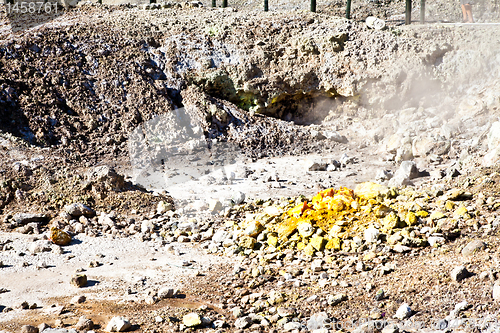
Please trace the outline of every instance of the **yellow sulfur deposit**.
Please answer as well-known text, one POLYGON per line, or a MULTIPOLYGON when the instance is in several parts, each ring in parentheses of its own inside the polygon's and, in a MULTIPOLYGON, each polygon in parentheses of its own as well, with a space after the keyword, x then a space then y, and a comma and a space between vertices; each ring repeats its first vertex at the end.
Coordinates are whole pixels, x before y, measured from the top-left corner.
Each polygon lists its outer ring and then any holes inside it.
POLYGON ((365 230, 369 227, 374 226, 384 232, 390 234, 396 229, 418 225, 420 216, 424 216, 426 212, 413 212, 394 204, 394 199, 391 204, 390 198, 397 196, 396 192, 381 185, 369 182, 360 184, 354 190, 342 187, 338 190, 331 188, 319 192, 309 201, 305 201, 295 206, 289 206, 288 210, 271 225, 267 226, 269 232, 278 237, 272 236, 267 242, 278 248, 290 247, 305 251, 309 254, 326 249, 331 250, 352 249, 351 240, 354 236, 362 237, 365 230))

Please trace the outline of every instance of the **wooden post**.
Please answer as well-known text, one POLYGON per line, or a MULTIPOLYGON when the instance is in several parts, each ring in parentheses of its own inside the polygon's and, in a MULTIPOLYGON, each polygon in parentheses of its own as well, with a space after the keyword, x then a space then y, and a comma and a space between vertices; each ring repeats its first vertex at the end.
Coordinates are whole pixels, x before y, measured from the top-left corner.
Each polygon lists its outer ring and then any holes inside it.
POLYGON ((223 0, 222 5, 223 8, 226 8, 228 5, 228 1, 227 0, 223 0))
POLYGON ((316 0, 311 0, 310 8, 311 12, 316 12, 316 0))
POLYGON ((346 18, 349 19, 351 18, 351 0, 347 0, 346 9, 346 18))
POLYGON ((406 8, 405 23, 406 25, 410 25, 411 23, 411 15, 412 5, 411 0, 406 0, 406 8))
POLYGON ((420 0, 420 23, 423 24, 425 23, 425 0, 420 0))
POLYGON ((264 11, 267 12, 268 12, 269 8, 268 10, 268 0, 264 0, 264 11))

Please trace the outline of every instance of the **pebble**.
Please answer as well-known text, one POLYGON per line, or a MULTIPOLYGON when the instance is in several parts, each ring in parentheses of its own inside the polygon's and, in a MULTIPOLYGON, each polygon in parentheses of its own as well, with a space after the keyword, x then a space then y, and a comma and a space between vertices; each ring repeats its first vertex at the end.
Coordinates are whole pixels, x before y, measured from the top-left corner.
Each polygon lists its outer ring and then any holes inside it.
POLYGON ((113 317, 110 321, 106 327, 106 331, 111 332, 123 332, 127 330, 132 326, 130 322, 126 319, 122 317, 113 317))
POLYGON ((179 292, 178 289, 175 289, 171 287, 162 287, 158 292, 158 297, 161 299, 170 298, 174 298, 178 293, 179 292))
POLYGON ((475 254, 480 251, 485 249, 487 244, 480 240, 474 240, 470 242, 462 249, 462 255, 466 256, 470 256, 475 254))
POLYGON ((182 320, 184 325, 187 327, 192 327, 196 326, 201 325, 202 321, 201 322, 201 318, 198 313, 193 312, 183 316, 182 320))
POLYGON ((70 304, 80 304, 85 302, 86 300, 86 296, 82 295, 76 295, 78 296, 74 296, 70 301, 70 304))
POLYGON ((402 320, 407 318, 411 316, 412 312, 412 311, 408 304, 407 303, 403 303, 398 309, 394 317, 395 318, 402 320))
POLYGON ((87 276, 84 274, 77 274, 71 277, 71 284, 79 288, 85 287, 87 285, 88 279, 87 281, 87 276))
POLYGON ((249 327, 252 323, 252 321, 251 317, 247 316, 245 316, 240 318, 239 318, 235 321, 234 326, 238 329, 243 329, 249 327))
POLYGON ((75 330, 76 329, 80 331, 87 331, 93 329, 94 325, 93 321, 89 319, 88 320, 85 316, 81 316, 79 319, 79 320, 75 326, 75 330))
POLYGON ((379 230, 373 227, 370 227, 364 231, 364 237, 365 241, 369 243, 373 243, 377 242, 378 238, 380 234, 379 230))
POLYGON ((79 217, 83 215, 83 216, 90 217, 95 216, 95 211, 86 205, 82 203, 72 203, 74 204, 67 205, 64 207, 64 211, 70 215, 74 217, 79 217))
POLYGON ((454 268, 450 274, 452 280, 458 282, 466 278, 470 275, 469 271, 464 267, 466 266, 458 266, 454 268))
POLYGON ((289 322, 283 325, 283 330, 287 332, 289 331, 298 330, 301 328, 301 324, 298 322, 289 322))
POLYGON ((329 295, 327 298, 327 303, 332 306, 335 306, 346 300, 347 300, 347 296, 343 294, 339 294, 335 295, 329 295))
POLYGON ((492 294, 493 299, 497 301, 500 301, 500 282, 496 282, 493 287, 492 294))
POLYGON ((36 327, 29 325, 24 325, 23 327, 22 325, 20 332, 23 333, 38 333, 39 331, 38 327, 36 327))

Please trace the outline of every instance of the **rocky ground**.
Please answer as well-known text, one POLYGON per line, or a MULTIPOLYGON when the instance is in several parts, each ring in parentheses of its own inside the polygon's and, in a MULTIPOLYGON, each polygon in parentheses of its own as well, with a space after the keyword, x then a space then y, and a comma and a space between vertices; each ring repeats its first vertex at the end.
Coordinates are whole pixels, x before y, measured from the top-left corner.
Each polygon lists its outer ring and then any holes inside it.
POLYGON ((479 25, 448 25, 441 22, 461 20, 456 3, 438 2, 427 7, 433 24, 400 26, 404 3, 353 3, 353 21, 341 18, 343 3, 320 4, 318 14, 304 12, 304 4, 277 3, 270 13, 257 13, 258 4, 250 1, 225 9, 210 9, 207 3, 166 3, 143 7, 81 4, 37 26, 5 15, 0 25, 0 331, 9 332, 135 331, 140 332, 200 331, 213 332, 349 332, 497 332, 500 294, 498 251, 500 157, 499 30, 494 23, 498 14, 493 3, 484 2, 475 6, 479 25), (372 30, 363 21, 372 14, 387 20, 385 30, 372 30))

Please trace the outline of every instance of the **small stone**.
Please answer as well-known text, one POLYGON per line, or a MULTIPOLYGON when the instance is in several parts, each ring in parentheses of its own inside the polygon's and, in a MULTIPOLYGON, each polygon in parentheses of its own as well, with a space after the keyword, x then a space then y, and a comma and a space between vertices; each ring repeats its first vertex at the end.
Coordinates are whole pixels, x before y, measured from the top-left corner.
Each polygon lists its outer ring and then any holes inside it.
POLYGON ((290 331, 299 330, 301 328, 301 324, 298 322, 288 322, 283 325, 283 330, 286 332, 290 331))
POLYGON ((496 282, 493 287, 492 296, 494 300, 499 301, 500 299, 500 282, 496 282))
POLYGON ((43 324, 38 325, 38 328, 39 332, 42 332, 47 329, 51 327, 47 324, 45 323, 41 323, 43 324))
POLYGON ((452 280, 458 282, 468 277, 470 274, 466 268, 464 267, 466 266, 456 266, 452 271, 450 275, 451 275, 452 280))
POLYGON ((343 294, 338 294, 334 296, 333 295, 329 295, 327 298, 327 303, 332 306, 333 306, 337 305, 346 300, 347 300, 347 296, 343 294))
POLYGON ((311 270, 314 272, 318 272, 322 270, 323 259, 317 259, 313 261, 311 265, 311 270))
POLYGON ((51 243, 47 241, 37 241, 33 243, 30 246, 29 250, 32 254, 51 251, 51 243))
POLYGON ((327 241, 324 237, 320 236, 314 236, 310 241, 310 245, 317 251, 322 251, 324 248, 327 242, 327 241))
POLYGON ((314 247, 310 244, 308 244, 303 250, 305 254, 309 256, 313 256, 316 251, 314 247))
POLYGON ((244 231, 245 234, 251 237, 257 237, 264 229, 264 228, 260 222, 258 221, 250 221, 244 231))
POLYGON ((314 233, 314 228, 311 223, 305 222, 301 223, 299 223, 297 227, 297 230, 300 236, 304 238, 307 238, 313 235, 314 233))
POLYGON ((160 299, 173 298, 178 294, 178 290, 170 287, 162 287, 158 292, 158 296, 160 299))
POLYGON ((374 298, 375 298, 376 301, 380 301, 385 298, 385 291, 382 289, 380 289, 376 294, 374 298))
POLYGON ((183 324, 187 327, 192 327, 196 326, 201 325, 202 322, 200 317, 199 314, 193 312, 183 316, 183 324))
POLYGON ((246 316, 239 318, 235 321, 234 326, 238 329, 244 329, 248 327, 252 324, 252 320, 250 316, 246 316))
POLYGON ((406 253, 411 251, 411 248, 407 246, 405 246, 401 244, 398 244, 394 246, 393 250, 398 253, 406 253))
POLYGON ((67 233, 53 226, 50 230, 50 238, 53 243, 62 246, 68 245, 71 241, 71 236, 67 233))
POLYGON ((486 243, 480 240, 474 240, 470 242, 462 249, 462 255, 466 256, 470 256, 473 255, 486 248, 486 243))
POLYGON ((291 308, 279 307, 277 310, 278 315, 281 317, 292 317, 296 315, 296 310, 293 308, 291 308))
POLYGON ((106 327, 106 331, 111 332, 123 332, 127 330, 132 326, 130 322, 126 319, 122 317, 113 317, 110 321, 106 327))
POLYGON ((255 245, 256 241, 254 238, 247 236, 242 236, 239 241, 239 245, 243 248, 249 249, 253 249, 255 245))
POLYGON ((89 319, 88 320, 85 316, 81 316, 79 319, 79 320, 75 326, 75 330, 76 329, 80 331, 87 331, 93 329, 94 325, 93 321, 89 319))
POLYGON ((25 301, 21 303, 20 308, 24 310, 30 309, 29 308, 29 303, 25 301))
POLYGON ((389 324, 382 329, 381 333, 399 333, 400 331, 398 325, 394 324, 389 324))
POLYGON ((80 304, 85 302, 86 300, 86 296, 82 295, 76 296, 75 296, 70 300, 70 304, 80 304))
POLYGON ((157 214, 162 215, 169 211, 173 211, 174 209, 174 208, 173 204, 168 202, 163 201, 159 201, 157 205, 157 214))
POLYGON ((234 193, 233 194, 231 198, 231 199, 235 205, 239 205, 243 203, 245 200, 245 193, 238 191, 234 193))
POLYGON ((34 222, 43 222, 47 221, 47 217, 45 214, 27 213, 16 213, 12 218, 14 222, 18 225, 23 225, 34 222))
POLYGON ((85 287, 87 284, 87 276, 84 274, 77 274, 71 277, 71 284, 79 288, 85 287))
POLYGON ((25 325, 21 327, 21 333, 38 333, 39 331, 38 327, 36 327, 29 325, 25 325))
POLYGON ((437 211, 433 212, 430 216, 430 219, 433 220, 438 220, 445 217, 445 214, 439 211, 437 211))
POLYGON ((213 200, 209 200, 208 205, 209 203, 209 211, 213 214, 215 214, 219 212, 223 209, 223 205, 222 204, 219 200, 215 199, 211 199, 213 200))
POLYGON ((95 216, 95 211, 86 205, 82 203, 75 203, 67 205, 64 208, 65 212, 74 217, 78 217, 82 216, 91 217, 95 216))
POLYGON ((284 302, 284 297, 282 293, 278 291, 274 290, 272 291, 271 291, 268 298, 268 302, 272 305, 274 305, 279 304, 284 302))
POLYGON ((372 182, 365 182, 360 184, 359 184, 355 187, 354 192, 356 196, 366 200, 374 199, 380 196, 384 195, 388 192, 388 188, 385 186, 372 182))
POLYGON ((364 237, 365 241, 369 243, 373 243, 377 242, 378 238, 380 234, 379 230, 373 227, 370 227, 364 231, 364 237))
POLYGON ((412 311, 408 304, 407 303, 403 303, 398 309, 394 317, 395 318, 402 320, 407 318, 411 316, 412 312, 412 311))
POLYGON ((439 245, 443 245, 445 242, 445 238, 443 237, 435 236, 431 236, 428 238, 428 242, 431 247, 438 247, 439 245))

